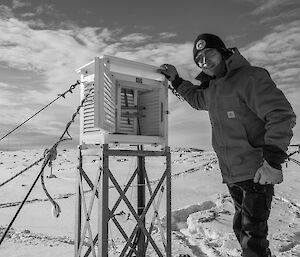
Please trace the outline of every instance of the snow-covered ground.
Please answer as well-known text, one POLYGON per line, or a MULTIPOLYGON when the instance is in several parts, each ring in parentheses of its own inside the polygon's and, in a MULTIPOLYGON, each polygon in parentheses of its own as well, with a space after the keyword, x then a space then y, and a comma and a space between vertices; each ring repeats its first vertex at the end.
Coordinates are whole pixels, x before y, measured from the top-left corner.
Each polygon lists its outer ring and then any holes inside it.
MULTIPOLYGON (((213 152, 204 152, 196 149, 173 148, 172 153, 172 255, 188 254, 192 257, 197 256, 240 256, 240 249, 231 228, 234 209, 226 186, 221 183, 221 177, 216 157, 213 152)), ((53 172, 57 178, 45 178, 46 186, 49 192, 55 199, 60 206, 62 211, 58 218, 54 218, 51 213, 52 207, 42 189, 40 181, 36 184, 30 196, 8 234, 0 247, 0 257, 25 257, 56 256, 69 257, 74 256, 75 206, 75 196, 77 169, 77 150, 69 150, 59 149, 57 158, 53 163, 53 172)), ((284 182, 275 187, 275 193, 269 225, 269 238, 272 252, 277 256, 300 256, 300 167, 290 161, 288 168, 284 168, 284 182)), ((25 172, 10 182, 0 187, 0 234, 1 236, 11 220, 40 170, 40 165, 25 172)), ((23 150, 10 152, 0 152, 0 184, 40 158, 44 150, 23 150)), ((122 186, 126 183, 136 166, 136 159, 132 157, 113 157, 110 163, 112 171, 122 186)), ((154 189, 157 180, 165 169, 164 159, 149 157, 146 161, 146 169, 154 189)), ((109 230, 110 257, 117 256, 126 242, 114 225, 110 223, 109 230)), ((125 230, 130 233, 136 224, 125 205, 121 204, 115 212, 124 214, 115 216, 125 230)), ((99 163, 99 158, 95 156, 84 157, 84 169, 93 181, 95 177, 99 163)), ((156 223, 152 234, 155 241, 161 247, 161 236, 159 227, 156 223)), ((136 207, 136 187, 131 187, 126 195, 136 207)), ((160 204, 160 216, 164 227, 165 196, 160 204)), ((94 207, 92 214, 92 232, 94 236, 97 227, 94 207)), ((118 196, 117 191, 113 187, 109 193, 113 202, 118 196)), ((84 183, 85 194, 88 199, 92 195, 88 186, 84 183)), ((149 247, 147 256, 157 256, 153 248, 149 247)), ((151 221, 152 213, 147 214, 147 225, 151 221)), ((47 167, 45 171, 45 177, 49 174, 51 168, 47 167)))

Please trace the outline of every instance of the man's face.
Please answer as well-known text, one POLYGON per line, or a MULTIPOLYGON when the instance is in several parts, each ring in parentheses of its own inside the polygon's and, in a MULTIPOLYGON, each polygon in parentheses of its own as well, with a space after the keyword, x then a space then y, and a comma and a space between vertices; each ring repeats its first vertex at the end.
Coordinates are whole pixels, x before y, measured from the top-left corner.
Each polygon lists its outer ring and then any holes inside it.
POLYGON ((223 61, 224 63, 222 56, 218 50, 211 48, 207 48, 205 49, 204 49, 198 53, 195 59, 199 66, 202 70, 205 73, 210 76, 218 76, 222 69, 223 72, 223 61))

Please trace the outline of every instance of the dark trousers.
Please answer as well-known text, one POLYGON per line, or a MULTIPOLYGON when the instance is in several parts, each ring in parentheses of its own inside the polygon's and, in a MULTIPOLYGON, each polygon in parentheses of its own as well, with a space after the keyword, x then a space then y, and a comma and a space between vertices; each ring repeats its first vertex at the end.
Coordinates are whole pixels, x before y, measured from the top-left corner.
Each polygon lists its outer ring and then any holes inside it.
POLYGON ((270 213, 272 198, 274 194, 274 185, 262 185, 254 183, 251 179, 246 181, 240 182, 227 185, 235 206, 235 214, 233 220, 233 229, 242 249, 242 257, 266 257, 271 256, 269 248, 269 242, 267 239, 268 229, 268 225, 267 223, 270 213))

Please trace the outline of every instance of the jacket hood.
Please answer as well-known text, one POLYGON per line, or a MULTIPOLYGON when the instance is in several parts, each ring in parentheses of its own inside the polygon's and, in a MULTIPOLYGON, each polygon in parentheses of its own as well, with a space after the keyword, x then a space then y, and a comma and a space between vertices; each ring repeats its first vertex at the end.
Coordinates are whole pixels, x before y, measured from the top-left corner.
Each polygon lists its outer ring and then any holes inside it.
MULTIPOLYGON (((244 66, 250 66, 250 63, 242 56, 237 48, 231 48, 228 50, 232 51, 232 55, 224 62, 226 62, 227 72, 225 76, 226 76, 234 70, 240 68, 244 66)), ((215 78, 213 77, 208 75, 203 72, 202 72, 198 74, 195 79, 200 81, 201 83, 210 81, 211 80, 215 78)))

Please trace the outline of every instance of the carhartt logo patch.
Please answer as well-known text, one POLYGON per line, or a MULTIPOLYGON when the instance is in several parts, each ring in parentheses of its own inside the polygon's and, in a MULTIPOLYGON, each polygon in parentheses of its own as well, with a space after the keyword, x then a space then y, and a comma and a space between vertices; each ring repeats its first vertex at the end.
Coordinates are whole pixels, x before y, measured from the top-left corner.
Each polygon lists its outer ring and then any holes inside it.
POLYGON ((234 118, 236 117, 234 111, 229 111, 228 110, 227 115, 229 119, 234 118))

